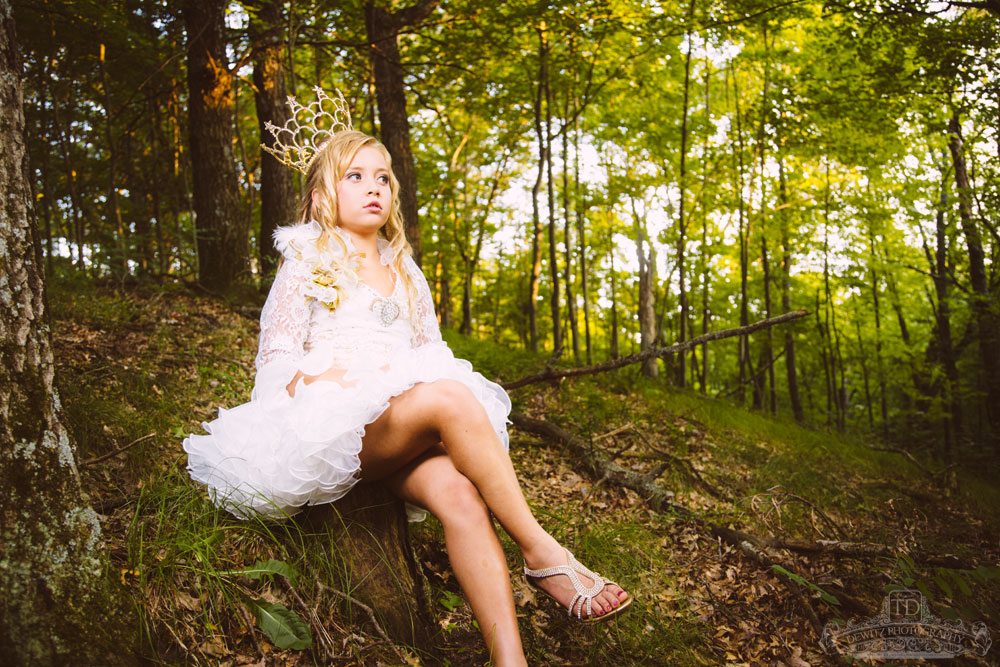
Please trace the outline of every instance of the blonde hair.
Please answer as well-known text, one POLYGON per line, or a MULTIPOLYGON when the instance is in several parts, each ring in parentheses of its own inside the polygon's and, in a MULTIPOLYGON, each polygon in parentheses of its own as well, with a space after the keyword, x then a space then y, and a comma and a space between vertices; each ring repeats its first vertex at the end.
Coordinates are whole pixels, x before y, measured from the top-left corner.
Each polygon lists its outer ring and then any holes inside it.
POLYGON ((381 231, 389 245, 387 250, 393 254, 392 264, 399 279, 403 281, 407 296, 411 323, 416 321, 416 293, 413 281, 404 265, 404 260, 413 252, 405 237, 403 220, 400 209, 399 182, 392 170, 391 157, 384 145, 372 136, 358 131, 350 130, 336 133, 321 146, 306 175, 305 194, 299 206, 298 221, 303 224, 315 219, 322 231, 315 243, 320 250, 326 247, 331 238, 336 239, 343 252, 341 257, 333 259, 337 268, 353 274, 348 248, 339 234, 333 233, 339 222, 337 194, 337 185, 342 179, 359 150, 366 147, 375 148, 385 160, 389 171, 390 191, 390 204, 387 220, 381 231))

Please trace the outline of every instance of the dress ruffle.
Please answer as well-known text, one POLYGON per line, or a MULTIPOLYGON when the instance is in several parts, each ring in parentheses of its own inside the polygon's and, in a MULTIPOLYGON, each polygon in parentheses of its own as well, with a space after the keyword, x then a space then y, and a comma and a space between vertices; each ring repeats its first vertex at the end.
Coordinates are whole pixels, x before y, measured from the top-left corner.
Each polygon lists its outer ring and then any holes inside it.
MULTIPOLYGON (((251 402, 229 409, 220 409, 217 419, 203 425, 209 435, 192 435, 183 442, 191 477, 208 486, 212 500, 242 519, 254 513, 275 517, 286 517, 297 513, 302 506, 332 502, 342 497, 359 481, 359 454, 366 426, 376 420, 389 406, 389 400, 419 383, 446 379, 459 381, 469 389, 483 407, 504 447, 509 447, 506 426, 511 401, 502 388, 471 369, 471 363, 455 358, 446 344, 439 342, 397 351, 376 365, 363 361, 348 368, 342 382, 324 381, 296 385, 294 398, 288 395, 285 386, 300 364, 293 362, 274 363, 260 370, 251 402)), ((314 348, 308 356, 324 354, 321 348, 314 348)))

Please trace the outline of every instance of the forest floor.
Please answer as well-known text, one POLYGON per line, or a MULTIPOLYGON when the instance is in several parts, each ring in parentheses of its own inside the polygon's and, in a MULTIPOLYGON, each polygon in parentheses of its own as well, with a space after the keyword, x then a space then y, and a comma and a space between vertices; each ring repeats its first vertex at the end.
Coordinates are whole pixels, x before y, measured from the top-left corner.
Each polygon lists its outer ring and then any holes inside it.
MULTIPOLYGON (((915 458, 869 448, 877 443, 802 427, 640 378, 633 368, 598 376, 529 386, 512 392, 515 410, 559 426, 666 495, 668 504, 655 511, 646 495, 620 485, 620 475, 595 476, 568 447, 511 428, 511 454, 525 490, 541 521, 589 567, 613 577, 635 596, 635 604, 618 621, 581 628, 524 583, 515 549, 505 540, 525 646, 532 665, 837 665, 819 644, 823 627, 833 620, 859 620, 877 614, 886 595, 897 589, 919 589, 935 616, 984 623, 995 636, 1000 632, 1000 491, 995 458, 971 453, 953 468, 913 451, 915 458), (727 527, 761 538, 837 543, 846 554, 812 552, 725 538, 727 527), (885 545, 885 550, 859 552, 856 543, 885 545)), ((55 278, 48 285, 57 375, 67 423, 77 444, 83 482, 102 521, 113 576, 131 595, 142 633, 142 654, 149 664, 200 665, 426 664, 483 665, 489 658, 450 570, 435 519, 411 527, 416 553, 432 589, 440 632, 433 655, 383 640, 365 615, 302 572, 309 562, 294 550, 294 522, 240 521, 213 507, 186 474, 181 439, 218 411, 249 400, 258 327, 252 315, 260 295, 247 295, 245 308, 179 288, 117 288, 55 278), (280 643, 302 646, 305 627, 313 638, 307 647, 279 649, 256 625, 263 609, 290 620, 280 643)), ((449 344, 488 377, 512 380, 543 367, 545 359, 448 334, 449 344)), ((983 658, 962 657, 961 664, 1000 664, 996 647, 983 658)))

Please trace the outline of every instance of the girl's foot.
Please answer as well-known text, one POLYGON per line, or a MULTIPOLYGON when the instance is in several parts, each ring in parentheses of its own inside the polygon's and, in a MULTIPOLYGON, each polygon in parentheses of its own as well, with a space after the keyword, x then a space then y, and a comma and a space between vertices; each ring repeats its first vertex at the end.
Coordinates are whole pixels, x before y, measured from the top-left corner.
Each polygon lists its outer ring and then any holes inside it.
POLYGON ((540 589, 569 611, 569 614, 587 623, 601 620, 621 611, 631 603, 631 599, 626 592, 616 584, 591 571, 578 562, 569 551, 559 547, 558 555, 550 552, 547 558, 534 558, 530 560, 526 557, 525 572, 528 582, 540 589), (541 565, 536 570, 529 565, 541 565))

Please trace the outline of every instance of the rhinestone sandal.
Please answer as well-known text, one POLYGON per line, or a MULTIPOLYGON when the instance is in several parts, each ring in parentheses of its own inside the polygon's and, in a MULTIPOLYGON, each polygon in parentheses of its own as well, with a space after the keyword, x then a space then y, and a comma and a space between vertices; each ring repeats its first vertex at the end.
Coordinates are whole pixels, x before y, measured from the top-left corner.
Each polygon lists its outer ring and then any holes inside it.
POLYGON ((554 600, 556 599, 536 583, 532 578, 545 578, 557 575, 564 575, 569 578, 575 590, 576 594, 567 608, 567 613, 571 618, 575 614, 577 620, 583 623, 594 623, 604 621, 623 612, 632 602, 631 595, 616 607, 602 615, 592 615, 592 600, 608 584, 618 585, 593 572, 578 562, 570 551, 565 549, 568 563, 538 570, 533 570, 525 566, 524 571, 528 583, 537 588, 554 600), (592 580, 594 584, 588 589, 579 578, 581 574, 592 580), (582 615, 585 607, 587 616, 582 615))

